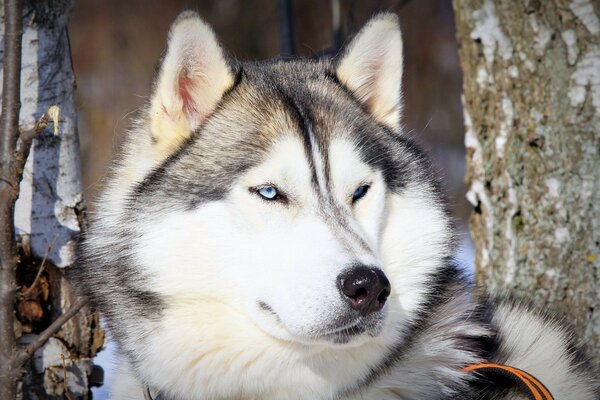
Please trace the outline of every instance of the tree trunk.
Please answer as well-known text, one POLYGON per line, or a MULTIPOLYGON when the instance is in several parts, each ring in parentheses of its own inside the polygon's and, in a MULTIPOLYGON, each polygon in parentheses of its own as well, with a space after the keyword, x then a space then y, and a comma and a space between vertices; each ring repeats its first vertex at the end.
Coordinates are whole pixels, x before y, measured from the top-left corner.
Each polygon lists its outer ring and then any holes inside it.
POLYGON ((520 297, 532 299, 536 305, 565 317, 596 360, 600 360, 600 21, 600 3, 588 0, 526 0, 520 1, 454 0, 454 5, 461 62, 464 73, 464 111, 466 130, 468 198, 475 208, 471 220, 471 230, 476 247, 477 281, 495 293, 507 291, 520 297))
MULTIPOLYGON (((15 231, 17 235, 20 258, 16 280, 18 286, 15 329, 19 345, 30 343, 53 321, 67 310, 75 299, 64 277, 64 269, 74 263, 74 248, 76 236, 84 226, 81 175, 74 95, 75 81, 71 63, 67 23, 73 4, 73 0, 61 0, 46 2, 32 0, 24 2, 23 21, 20 130, 32 128, 36 121, 53 104, 61 109, 56 137, 51 126, 35 140, 26 163, 20 187, 20 195, 15 206, 15 231)), ((88 378, 93 366, 91 359, 105 340, 98 324, 98 316, 86 308, 69 321, 39 350, 28 364, 20 389, 23 399, 63 398, 66 389, 72 399, 87 398, 89 391, 88 378)))

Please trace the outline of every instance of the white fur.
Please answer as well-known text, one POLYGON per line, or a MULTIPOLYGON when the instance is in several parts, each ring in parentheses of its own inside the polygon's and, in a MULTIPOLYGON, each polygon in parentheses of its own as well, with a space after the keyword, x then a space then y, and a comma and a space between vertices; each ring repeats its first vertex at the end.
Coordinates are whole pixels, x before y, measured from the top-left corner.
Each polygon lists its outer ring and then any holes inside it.
POLYGON ((133 370, 130 364, 125 358, 119 357, 113 376, 110 382, 108 382, 110 389, 109 395, 111 399, 128 400, 139 400, 143 399, 144 386, 140 383, 138 378, 134 375, 133 370))

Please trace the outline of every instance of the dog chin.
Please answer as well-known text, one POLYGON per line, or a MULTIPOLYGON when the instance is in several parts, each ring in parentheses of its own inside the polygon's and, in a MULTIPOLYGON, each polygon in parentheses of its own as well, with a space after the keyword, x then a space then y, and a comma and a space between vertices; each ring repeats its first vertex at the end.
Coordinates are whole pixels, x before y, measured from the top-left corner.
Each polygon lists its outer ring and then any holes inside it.
POLYGON ((376 315, 361 319, 358 323, 321 336, 323 339, 335 346, 348 346, 353 347, 361 345, 373 338, 377 337, 382 333, 385 323, 385 315, 376 315))
POLYGON ((307 333, 296 332, 288 328, 279 316, 269 307, 264 304, 259 304, 260 311, 255 322, 261 331, 275 339, 300 344, 304 346, 329 347, 357 347, 380 335, 384 329, 387 313, 383 311, 342 324, 339 323, 327 330, 307 333))

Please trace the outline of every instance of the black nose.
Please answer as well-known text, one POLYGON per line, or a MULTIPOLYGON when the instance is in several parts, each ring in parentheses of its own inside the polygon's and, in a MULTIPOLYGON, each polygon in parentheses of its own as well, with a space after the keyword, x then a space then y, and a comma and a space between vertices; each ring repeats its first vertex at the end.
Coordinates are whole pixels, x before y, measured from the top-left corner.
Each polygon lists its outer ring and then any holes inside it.
POLYGON ((338 283, 338 287, 344 298, 349 301, 352 308, 365 315, 378 311, 382 309, 390 293, 391 289, 390 282, 382 271, 377 268, 360 265, 361 266, 355 266, 341 273, 337 279, 338 283))

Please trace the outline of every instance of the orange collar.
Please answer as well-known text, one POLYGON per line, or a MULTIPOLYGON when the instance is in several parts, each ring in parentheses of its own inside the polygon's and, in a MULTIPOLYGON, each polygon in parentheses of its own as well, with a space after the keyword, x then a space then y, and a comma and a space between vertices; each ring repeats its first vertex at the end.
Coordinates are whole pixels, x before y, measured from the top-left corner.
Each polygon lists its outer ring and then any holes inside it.
POLYGON ((554 398, 547 388, 537 379, 530 374, 519 369, 506 365, 491 363, 476 363, 463 368, 462 372, 478 372, 488 374, 498 374, 515 382, 525 390, 529 390, 529 396, 531 400, 554 400, 554 398))

